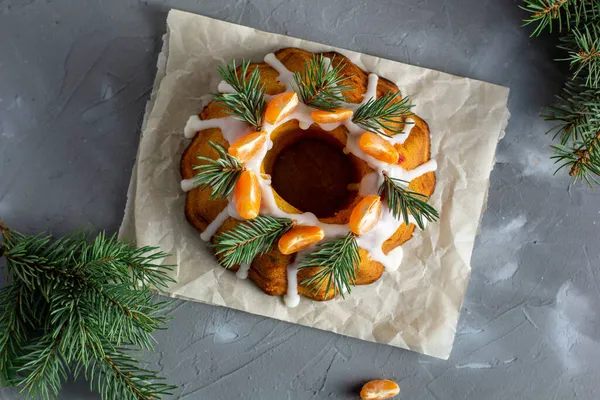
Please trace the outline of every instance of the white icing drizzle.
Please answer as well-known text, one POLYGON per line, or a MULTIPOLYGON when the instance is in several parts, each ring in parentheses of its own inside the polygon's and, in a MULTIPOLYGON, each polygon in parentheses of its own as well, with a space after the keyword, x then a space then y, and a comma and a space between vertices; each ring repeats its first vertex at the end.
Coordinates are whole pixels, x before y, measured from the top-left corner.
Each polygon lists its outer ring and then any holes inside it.
MULTIPOLYGON (((318 124, 321 129, 330 131, 344 124, 348 132, 347 142, 344 152, 353 154, 366 162, 375 171, 364 176, 359 185, 359 195, 364 196, 377 193, 383 179, 383 172, 391 177, 409 182, 422 175, 437 169, 436 160, 431 160, 412 170, 407 171, 399 165, 392 165, 378 160, 364 153, 357 144, 364 129, 352 122, 351 118, 338 123, 318 124)), ((321 227, 325 233, 325 238, 343 237, 349 230, 348 225, 330 224, 323 223, 313 214, 309 212, 294 214, 285 212, 278 207, 272 190, 270 177, 263 176, 260 171, 262 162, 273 144, 269 137, 277 126, 265 124, 263 128, 269 138, 263 147, 245 166, 256 174, 261 190, 261 214, 293 219, 300 225, 309 225, 321 227)), ((382 247, 385 241, 395 233, 403 221, 396 219, 384 203, 380 221, 375 228, 366 234, 357 237, 358 246, 368 251, 371 259, 380 263, 389 271, 394 271, 400 266, 404 250, 399 246, 387 254, 383 253, 382 247)), ((192 138, 198 131, 210 128, 220 128, 229 144, 252 131, 245 123, 232 117, 228 117, 206 120, 200 120, 198 116, 191 116, 184 129, 185 137, 192 138)), ((287 267, 288 290, 283 300, 288 307, 296 307, 299 303, 297 275, 299 260, 311 250, 306 249, 296 254, 296 260, 287 267)), ((278 126, 290 120, 297 120, 301 129, 305 130, 315 123, 311 115, 314 109, 300 102, 293 112, 278 122, 278 126)), ((228 205, 208 226, 201 235, 202 239, 208 241, 229 216, 240 219, 231 196, 228 205)), ((264 57, 264 61, 279 73, 277 80, 286 87, 287 93, 292 91, 293 74, 271 52, 264 57)), ((367 88, 361 104, 344 103, 342 107, 354 110, 371 99, 376 99, 378 79, 377 74, 369 74, 367 88)), ((409 136, 413 121, 407 119, 403 132, 390 138, 383 137, 392 144, 403 143, 409 136)), ((234 93, 234 88, 222 81, 217 88, 221 93, 234 93)), ((241 279, 246 279, 250 264, 243 264, 236 274, 241 279)), ((183 180, 181 183, 183 191, 191 189, 191 180, 183 180)))
POLYGON ((364 104, 370 100, 371 98, 375 100, 376 98, 378 80, 379 78, 377 74, 370 73, 368 76, 368 82, 367 89, 363 97, 363 102, 362 100, 361 104, 364 104))
POLYGON ((220 227, 230 215, 229 212, 229 207, 225 207, 216 217, 206 228, 200 235, 201 239, 205 241, 209 241, 211 237, 215 234, 220 227))
POLYGON ((194 181, 191 179, 183 179, 181 182, 181 188, 184 192, 188 192, 194 188, 194 181))
MULTIPOLYGON (((298 266, 298 262, 293 262, 287 266, 287 274, 288 286, 286 294, 283 297, 284 302, 289 308, 294 308, 298 305, 300 301, 300 297, 298 293, 298 285, 297 278, 298 266)), ((297 260, 300 258, 297 255, 297 260)))
POLYGON ((236 273, 236 277, 239 279, 245 280, 248 276, 248 272, 250 268, 251 264, 249 263, 242 263, 236 273))
POLYGON ((293 72, 289 71, 282 62, 277 59, 274 53, 269 53, 264 57, 264 61, 268 64, 279 73, 278 81, 282 84, 286 86, 286 92, 292 92, 293 90, 291 83, 294 81, 294 76, 293 72))
POLYGON ((231 85, 224 81, 220 81, 220 82, 217 89, 220 93, 234 93, 237 91, 231 85))
POLYGON ((398 133, 389 138, 385 138, 392 144, 402 144, 405 142, 409 135, 411 129, 414 124, 414 120, 410 118, 406 118, 402 133, 398 133))
POLYGON ((297 306, 300 301, 300 297, 298 293, 298 287, 297 274, 300 263, 304 256, 314 250, 315 246, 314 245, 309 247, 298 252, 294 261, 287 266, 287 291, 283 298, 284 302, 288 307, 293 308, 297 306))
POLYGON ((244 122, 231 117, 227 117, 203 120, 200 119, 198 115, 193 115, 188 120, 184 129, 184 134, 186 138, 193 138, 198 131, 213 128, 218 128, 221 130, 224 137, 230 144, 239 138, 253 131, 248 125, 244 122))

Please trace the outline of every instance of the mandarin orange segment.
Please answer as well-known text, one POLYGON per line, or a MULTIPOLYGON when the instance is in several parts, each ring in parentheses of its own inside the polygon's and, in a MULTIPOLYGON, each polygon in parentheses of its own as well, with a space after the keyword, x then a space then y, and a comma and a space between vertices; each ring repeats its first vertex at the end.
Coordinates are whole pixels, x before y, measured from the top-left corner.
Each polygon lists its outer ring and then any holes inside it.
POLYGON ((278 247, 281 253, 285 255, 292 254, 308 247, 311 245, 320 241, 324 238, 324 231, 322 228, 315 226, 296 226, 282 236, 278 243, 278 247))
POLYGON ((291 93, 285 93, 275 96, 268 104, 265 111, 265 121, 270 124, 274 125, 288 115, 295 109, 298 104, 298 98, 297 93, 293 92, 291 93))
POLYGON ((265 144, 267 139, 267 134, 262 132, 255 132, 244 136, 235 141, 228 149, 228 153, 237 159, 240 163, 244 163, 251 159, 265 144))
POLYGON ((343 121, 352 117, 354 111, 347 109, 335 109, 331 111, 316 110, 312 112, 311 116, 314 122, 322 124, 330 123, 334 123, 343 121))
POLYGON ((360 395, 361 399, 366 400, 383 400, 391 398, 399 394, 400 392, 400 388, 397 383, 390 380, 374 380, 365 384, 362 388, 360 395))
POLYGON ((380 219, 382 212, 382 206, 380 197, 377 195, 369 195, 362 199, 353 209, 350 218, 349 227, 352 232, 357 235, 361 235, 366 233, 373 229, 380 219))
POLYGON ((399 160, 399 154, 395 147, 389 142, 377 134, 369 132, 364 132, 359 139, 359 146, 362 151, 380 161, 391 164, 397 164, 399 160))
POLYGON ((244 170, 240 176, 234 190, 234 202, 237 211, 241 218, 246 219, 246 220, 255 218, 259 214, 261 202, 261 190, 256 175, 250 170, 244 170))

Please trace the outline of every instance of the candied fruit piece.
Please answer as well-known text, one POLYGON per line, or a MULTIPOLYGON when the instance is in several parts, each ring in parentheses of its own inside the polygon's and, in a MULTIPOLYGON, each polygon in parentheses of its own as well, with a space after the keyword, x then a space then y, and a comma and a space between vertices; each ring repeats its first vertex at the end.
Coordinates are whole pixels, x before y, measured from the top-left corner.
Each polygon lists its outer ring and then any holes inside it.
POLYGON ((347 109, 335 109, 330 111, 317 110, 312 112, 311 116, 314 122, 322 124, 333 123, 340 122, 352 117, 354 111, 347 109))
POLYGON ((360 395, 361 399, 366 400, 382 400, 392 398, 400 393, 400 388, 397 383, 389 380, 374 380, 366 383, 362 388, 360 395))
POLYGON ((399 159, 399 154, 395 147, 389 142, 377 134, 369 132, 364 132, 359 139, 359 146, 362 151, 380 161, 392 164, 397 164, 399 159))
POLYGON ((380 197, 376 195, 369 195, 362 199, 354 208, 351 213, 349 225, 352 232, 357 235, 361 235, 366 233, 373 229, 380 219, 382 211, 382 206, 380 197))
POLYGON ((324 237, 324 232, 322 228, 315 226, 296 226, 282 236, 278 243, 279 250, 282 254, 289 255, 306 248, 315 243, 321 241, 324 237))
POLYGON ((259 214, 261 202, 261 190, 256 175, 250 170, 244 170, 240 176, 234 190, 234 202, 237 211, 241 218, 246 219, 246 220, 255 218, 259 214))
POLYGON ((298 104, 298 98, 297 93, 294 92, 290 93, 284 93, 276 96, 270 100, 266 108, 265 113, 265 121, 270 124, 274 125, 291 113, 295 109, 298 104))

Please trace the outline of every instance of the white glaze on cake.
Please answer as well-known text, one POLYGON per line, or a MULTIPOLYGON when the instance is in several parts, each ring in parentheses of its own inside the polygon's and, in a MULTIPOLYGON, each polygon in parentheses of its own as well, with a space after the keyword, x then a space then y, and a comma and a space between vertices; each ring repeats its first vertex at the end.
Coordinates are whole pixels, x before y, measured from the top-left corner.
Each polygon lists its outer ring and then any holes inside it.
POLYGON ((250 268, 251 264, 247 263, 242 263, 244 264, 241 264, 237 272, 236 273, 236 277, 243 280, 247 278, 248 276, 248 272, 250 268))
POLYGON ((191 190, 195 187, 193 179, 183 179, 181 182, 181 189, 185 192, 187 192, 191 190))
MULTIPOLYGON (((325 239, 341 237, 349 232, 349 226, 322 223, 313 213, 290 214, 278 208, 270 183, 270 177, 262 176, 260 170, 262 162, 273 144, 269 137, 276 127, 290 120, 297 120, 301 129, 306 130, 314 123, 311 114, 314 109, 300 102, 293 112, 274 125, 265 124, 263 128, 269 138, 263 147, 245 166, 256 174, 261 190, 261 214, 292 219, 299 225, 319 226, 325 231, 325 239)), ((321 129, 330 131, 344 124, 348 132, 345 153, 351 153, 365 162, 375 171, 364 176, 359 186, 359 195, 376 194, 383 179, 382 174, 409 182, 422 175, 437 170, 436 160, 431 160, 412 170, 408 171, 398 165, 387 164, 368 155, 359 148, 358 141, 364 129, 352 122, 351 118, 342 122, 327 124, 318 124, 321 129)), ((383 203, 381 219, 373 230, 357 237, 358 246, 367 251, 372 259, 382 264, 387 271, 394 271, 399 267, 404 253, 400 246, 385 255, 382 249, 383 243, 394 234, 403 222, 392 215, 387 206, 383 203)), ((245 123, 229 117, 206 120, 200 120, 198 116, 191 116, 184 130, 186 137, 191 138, 199 131, 210 128, 220 128, 226 141, 230 143, 253 131, 245 123)), ((296 255, 296 261, 287 266, 288 289, 283 301, 290 307, 296 307, 300 300, 297 288, 297 279, 298 263, 309 250, 304 250, 296 255)), ((277 80, 286 87, 286 92, 293 92, 293 74, 272 54, 265 55, 264 61, 279 73, 277 80)), ((201 235, 202 239, 208 241, 229 216, 239 219, 230 195, 228 205, 205 230, 201 235)), ((378 78, 377 74, 369 74, 367 89, 360 104, 344 103, 344 107, 354 111, 361 105, 376 97, 378 78)), ((403 132, 391 138, 381 136, 393 144, 403 143, 409 135, 413 120, 407 119, 403 132)), ((230 93, 234 88, 222 81, 218 88, 220 92, 230 93)), ((236 275, 244 280, 250 265, 242 265, 236 275)), ((183 180, 182 189, 189 189, 189 180, 183 180)))

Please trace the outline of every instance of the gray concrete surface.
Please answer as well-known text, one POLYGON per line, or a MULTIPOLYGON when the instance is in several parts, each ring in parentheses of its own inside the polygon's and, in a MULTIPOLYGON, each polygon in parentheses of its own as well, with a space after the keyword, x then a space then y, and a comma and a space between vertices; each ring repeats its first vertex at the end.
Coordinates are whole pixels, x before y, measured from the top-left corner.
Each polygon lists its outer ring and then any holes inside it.
MULTIPOLYGON (((0 0, 0 215, 10 226, 28 233, 48 230, 58 235, 83 225, 116 232, 123 212, 129 175, 133 166, 143 109, 151 88, 166 12, 171 6, 273 32, 286 34, 508 86, 512 117, 492 175, 489 202, 472 260, 473 272, 450 361, 442 361, 387 346, 373 344, 221 308, 183 302, 178 303, 169 331, 158 333, 158 349, 149 359, 171 382, 180 385, 173 399, 354 399, 362 381, 385 376, 401 383, 403 400, 476 399, 598 399, 600 387, 600 247, 598 243, 600 195, 580 185, 570 187, 565 175, 552 176, 554 168, 548 157, 550 140, 543 132, 550 126, 536 116, 563 84, 563 73, 552 59, 558 57, 549 39, 528 39, 528 30, 520 27, 523 15, 515 1, 459 0, 352 1, 224 0, 207 1, 43 0, 0 0)), ((66 383, 60 399, 95 399, 84 382, 66 383)), ((17 399, 15 389, 1 389, 0 399, 17 399)))

